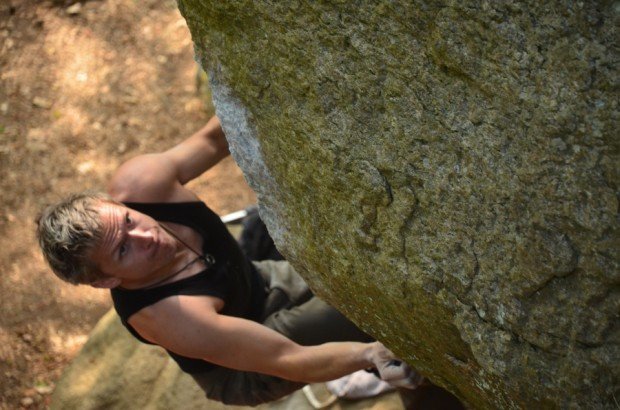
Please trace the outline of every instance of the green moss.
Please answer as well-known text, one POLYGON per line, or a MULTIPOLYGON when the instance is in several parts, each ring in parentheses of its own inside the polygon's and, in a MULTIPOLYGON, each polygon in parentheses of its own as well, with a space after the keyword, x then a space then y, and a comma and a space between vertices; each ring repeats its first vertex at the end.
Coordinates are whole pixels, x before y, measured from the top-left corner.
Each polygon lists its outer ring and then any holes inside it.
MULTIPOLYGON (((538 3, 423 2, 413 6, 406 2, 249 2, 230 3, 181 0, 180 6, 188 20, 202 63, 217 76, 217 81, 230 87, 246 111, 276 189, 266 193, 260 180, 253 181, 276 215, 282 248, 319 293, 438 382, 458 393, 472 408, 565 407, 581 402, 596 407, 596 397, 610 397, 611 375, 599 383, 596 395, 580 378, 547 376, 564 372, 575 363, 568 355, 576 342, 566 335, 599 335, 596 343, 605 344, 600 332, 587 332, 585 322, 604 328, 615 314, 607 302, 614 279, 606 272, 618 263, 601 239, 616 235, 615 164, 619 163, 614 123, 613 68, 611 6, 559 1, 542 5, 538 3), (574 271, 570 262, 573 249, 580 256, 574 271), (526 357, 534 372, 522 365, 526 357), (567 353, 558 360, 557 351, 567 353)), ((583 364, 584 372, 612 374, 601 360, 596 371, 583 364)), ((593 352, 579 350, 586 363, 593 352)))

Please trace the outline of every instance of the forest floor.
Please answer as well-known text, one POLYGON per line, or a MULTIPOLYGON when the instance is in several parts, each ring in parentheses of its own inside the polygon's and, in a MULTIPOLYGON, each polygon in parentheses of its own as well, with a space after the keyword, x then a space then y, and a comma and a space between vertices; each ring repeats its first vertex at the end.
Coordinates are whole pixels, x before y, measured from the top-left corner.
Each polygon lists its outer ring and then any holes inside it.
MULTIPOLYGON (((63 370, 87 339, 90 330, 111 305, 108 292, 83 286, 72 286, 59 281, 46 266, 38 250, 34 234, 36 216, 42 207, 70 193, 92 188, 102 190, 112 171, 123 161, 137 154, 165 149, 198 129, 213 113, 197 90, 196 81, 197 66, 188 29, 173 0, 97 0, 78 3, 73 1, 1 0, 0 5, 0 253, 0 405, 0 409, 46 408, 55 385, 63 370)), ((255 202, 255 197, 245 183, 241 172, 231 159, 227 159, 190 186, 217 212, 224 215, 255 202)))

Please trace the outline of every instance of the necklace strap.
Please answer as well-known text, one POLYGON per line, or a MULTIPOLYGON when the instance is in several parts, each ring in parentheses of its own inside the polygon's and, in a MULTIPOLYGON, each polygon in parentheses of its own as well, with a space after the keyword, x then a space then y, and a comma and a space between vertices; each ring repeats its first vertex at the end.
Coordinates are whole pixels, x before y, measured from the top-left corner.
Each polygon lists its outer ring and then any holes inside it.
POLYGON ((154 283, 142 289, 149 289, 155 287, 179 274, 196 262, 202 258, 199 256, 193 259, 178 270, 170 275, 169 275, 154 283))
POLYGON ((184 241, 169 228, 161 222, 157 222, 162 228, 164 230, 168 233, 198 257, 190 263, 190 265, 200 259, 205 263, 207 268, 212 267, 216 262, 215 258, 209 253, 200 253, 184 241))

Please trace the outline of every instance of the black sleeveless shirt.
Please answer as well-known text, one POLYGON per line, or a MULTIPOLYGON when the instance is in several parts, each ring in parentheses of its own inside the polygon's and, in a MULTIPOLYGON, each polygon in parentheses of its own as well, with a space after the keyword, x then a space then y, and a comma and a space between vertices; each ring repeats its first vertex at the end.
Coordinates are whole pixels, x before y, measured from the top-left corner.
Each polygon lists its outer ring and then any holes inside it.
MULTIPOLYGON (((130 208, 150 216, 158 221, 175 223, 187 226, 198 232, 203 239, 203 253, 212 255, 215 260, 214 265, 192 276, 173 282, 152 288, 131 290, 120 288, 111 289, 111 294, 115 308, 123 324, 136 338, 145 343, 152 344, 140 336, 127 321, 134 313, 167 297, 175 295, 201 295, 214 296, 224 300, 225 306, 220 313, 256 321, 261 317, 265 296, 265 285, 261 276, 242 252, 237 243, 219 217, 201 201, 176 203, 124 203, 130 208)), ((206 361, 183 356, 167 351, 170 356, 178 363, 182 370, 188 373, 199 373, 211 370, 217 366, 206 361)))

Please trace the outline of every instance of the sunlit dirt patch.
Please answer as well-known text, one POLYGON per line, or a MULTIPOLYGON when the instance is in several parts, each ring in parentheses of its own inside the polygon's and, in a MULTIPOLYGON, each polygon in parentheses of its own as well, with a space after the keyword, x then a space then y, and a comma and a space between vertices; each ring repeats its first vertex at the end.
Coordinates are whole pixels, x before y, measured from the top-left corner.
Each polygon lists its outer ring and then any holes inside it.
MULTIPOLYGON (((0 363, 0 409, 46 408, 53 388, 63 369, 79 350, 95 323, 111 307, 108 292, 83 286, 77 287, 63 283, 50 272, 38 251, 34 234, 36 214, 41 207, 69 193, 90 188, 103 189, 110 174, 124 160, 139 153, 163 150, 199 129, 210 115, 196 89, 196 68, 189 32, 173 0, 104 0, 83 2, 69 13, 68 7, 75 2, 26 0, 2 0, 0 4, 0 213, 0 363)), ((191 186, 220 214, 246 207, 256 198, 245 184, 240 170, 228 159, 191 186)))

